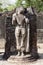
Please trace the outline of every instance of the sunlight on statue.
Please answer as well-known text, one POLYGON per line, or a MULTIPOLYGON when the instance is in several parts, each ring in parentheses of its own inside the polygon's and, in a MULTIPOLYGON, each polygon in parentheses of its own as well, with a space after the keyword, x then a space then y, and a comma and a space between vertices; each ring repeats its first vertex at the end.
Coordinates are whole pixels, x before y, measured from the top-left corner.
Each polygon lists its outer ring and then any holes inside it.
POLYGON ((16 55, 20 56, 24 56, 24 52, 25 48, 24 43, 25 45, 24 41, 26 36, 26 27, 29 22, 28 18, 26 18, 23 14, 25 10, 22 6, 20 7, 19 7, 16 9, 16 13, 13 14, 12 19, 12 24, 16 25, 14 24, 18 23, 17 24, 15 28, 15 33, 16 43, 16 47, 18 51, 18 54, 16 55))

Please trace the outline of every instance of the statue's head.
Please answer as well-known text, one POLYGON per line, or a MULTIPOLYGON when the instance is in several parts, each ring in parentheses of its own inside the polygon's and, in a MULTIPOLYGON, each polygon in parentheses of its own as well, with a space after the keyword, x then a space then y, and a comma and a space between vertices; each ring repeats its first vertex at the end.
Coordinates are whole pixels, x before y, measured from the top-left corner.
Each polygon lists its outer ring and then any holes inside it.
POLYGON ((32 11, 32 7, 28 7, 27 10, 28 13, 33 14, 34 14, 33 9, 32 11))
POLYGON ((23 6, 18 7, 16 8, 16 12, 17 14, 24 13, 25 10, 23 6))

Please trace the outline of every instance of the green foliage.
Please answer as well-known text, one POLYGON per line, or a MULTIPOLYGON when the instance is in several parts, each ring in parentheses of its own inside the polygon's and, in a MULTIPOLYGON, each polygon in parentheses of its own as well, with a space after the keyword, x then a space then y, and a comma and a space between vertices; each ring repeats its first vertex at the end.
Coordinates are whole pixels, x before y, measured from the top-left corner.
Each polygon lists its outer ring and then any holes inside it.
POLYGON ((8 7, 3 8, 2 5, 2 3, 0 3, 0 12, 10 11, 14 9, 16 7, 14 5, 8 4, 8 7))
POLYGON ((0 3, 0 12, 4 11, 3 10, 2 6, 1 8, 2 4, 3 3, 0 3))
POLYGON ((0 12, 3 12, 3 10, 0 6, 0 12))
POLYGON ((17 0, 15 4, 14 2, 14 6, 12 3, 12 5, 8 3, 8 0, 3 0, 6 1, 5 4, 7 1, 8 5, 7 3, 8 7, 2 8, 2 4, 5 2, 1 3, 0 4, 0 11, 10 11, 17 7, 23 5, 21 6, 27 7, 31 6, 35 7, 38 11, 43 11, 43 0, 17 0), (22 2, 25 1, 25 3, 22 2))
POLYGON ((0 3, 0 6, 2 6, 2 3, 0 3))
POLYGON ((4 12, 8 11, 8 9, 6 8, 4 8, 3 11, 4 12))
POLYGON ((22 1, 24 0, 17 0, 15 4, 16 6, 17 7, 22 5, 22 1))
POLYGON ((14 9, 16 7, 13 5, 9 5, 7 8, 8 11, 10 11, 14 9))
POLYGON ((18 7, 18 5, 21 6, 22 2, 23 1, 25 1, 25 4, 23 4, 24 7, 28 7, 31 6, 35 7, 38 11, 43 11, 43 0, 23 0, 21 1, 22 0, 17 0, 16 6, 18 7))

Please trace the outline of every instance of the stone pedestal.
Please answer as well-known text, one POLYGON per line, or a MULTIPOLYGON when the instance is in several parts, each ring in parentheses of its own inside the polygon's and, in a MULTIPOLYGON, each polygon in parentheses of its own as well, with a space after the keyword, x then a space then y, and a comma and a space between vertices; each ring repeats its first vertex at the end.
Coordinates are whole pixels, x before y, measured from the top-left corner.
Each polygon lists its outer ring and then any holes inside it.
POLYGON ((13 64, 13 62, 16 63, 14 62, 19 63, 23 62, 22 63, 31 61, 29 59, 30 55, 28 54, 29 55, 21 56, 15 56, 13 55, 9 57, 8 62, 12 62, 13 64))

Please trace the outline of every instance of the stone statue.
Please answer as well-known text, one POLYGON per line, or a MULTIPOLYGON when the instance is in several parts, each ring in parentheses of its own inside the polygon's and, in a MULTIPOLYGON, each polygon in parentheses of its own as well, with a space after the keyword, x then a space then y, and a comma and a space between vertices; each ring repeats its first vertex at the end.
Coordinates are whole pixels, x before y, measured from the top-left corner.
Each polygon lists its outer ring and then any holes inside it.
MULTIPOLYGON (((22 58, 25 56, 27 58, 26 56, 27 54, 26 55, 24 55, 25 53, 24 53, 24 50, 25 52, 30 52, 30 54, 31 56, 30 56, 30 61, 31 59, 33 60, 33 59, 38 59, 39 57, 38 53, 37 53, 37 26, 36 26, 36 15, 35 15, 34 9, 32 7, 25 8, 21 6, 16 8, 15 11, 14 11, 10 20, 9 18, 6 20, 6 22, 10 22, 11 24, 8 24, 8 26, 6 25, 7 27, 6 27, 7 30, 6 30, 6 41, 7 43, 5 44, 5 52, 3 56, 5 59, 8 59, 10 55, 10 53, 9 53, 11 49, 11 44, 13 43, 12 40, 13 39, 13 41, 16 42, 14 43, 14 46, 16 46, 16 49, 18 53, 17 54, 18 57, 22 57, 22 58), (14 26, 14 32, 12 34, 14 33, 14 36, 11 36, 11 33, 10 32, 12 32, 12 30, 11 29, 9 30, 9 25, 11 25, 12 24, 14 26), (15 40, 15 38, 17 39, 15 40), (13 37, 11 38, 11 37, 13 37), (10 43, 8 44, 8 43, 10 43), (14 39, 13 39, 14 38, 14 39)), ((15 56, 14 56, 14 59, 15 59, 15 56)), ((29 53, 28 54, 29 55, 29 53)), ((28 57, 29 58, 29 56, 28 57)), ((14 52, 15 53, 15 52, 14 52)), ((16 58, 17 58, 17 57, 16 58)))
POLYGON ((23 7, 19 7, 16 9, 16 13, 13 14, 12 19, 12 24, 16 25, 15 24, 16 22, 17 24, 16 28, 15 26, 15 31, 16 43, 16 47, 18 51, 18 55, 20 56, 20 53, 23 57, 24 53, 23 53, 25 49, 24 43, 25 45, 24 41, 26 36, 26 26, 29 22, 28 18, 26 18, 23 14, 25 9, 23 7))
POLYGON ((30 23, 30 31, 29 38, 30 36, 29 41, 29 51, 31 55, 31 58, 34 59, 38 59, 39 57, 38 53, 37 52, 37 22, 36 24, 37 18, 36 19, 37 15, 36 16, 35 11, 33 7, 28 7, 27 10, 27 14, 26 15, 30 20, 29 25, 30 23))

